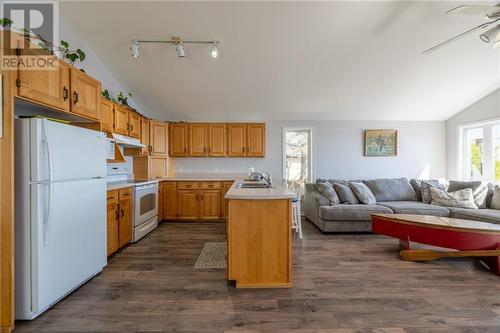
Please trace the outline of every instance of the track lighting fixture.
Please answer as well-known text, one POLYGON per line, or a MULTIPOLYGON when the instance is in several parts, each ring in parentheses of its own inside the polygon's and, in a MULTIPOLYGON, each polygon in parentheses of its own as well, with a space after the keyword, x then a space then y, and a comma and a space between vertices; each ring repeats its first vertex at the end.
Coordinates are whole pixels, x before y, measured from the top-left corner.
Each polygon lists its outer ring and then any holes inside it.
POLYGON ((137 41, 134 41, 131 46, 130 48, 131 56, 134 58, 139 58, 140 54, 140 49, 139 45, 137 41))
POLYGON ((217 58, 219 54, 218 43, 219 42, 213 42, 212 45, 211 49, 211 53, 210 53, 212 57, 213 58, 217 58))
POLYGON ((131 56, 137 59, 140 55, 140 50, 139 43, 165 43, 174 44, 176 48, 177 55, 182 58, 186 56, 186 52, 184 44, 211 44, 210 54, 212 58, 217 58, 220 52, 219 45, 219 41, 203 41, 187 40, 183 40, 179 37, 174 36, 169 40, 134 40, 130 48, 131 56))
POLYGON ((483 42, 488 43, 496 40, 496 38, 500 32, 500 25, 496 25, 496 26, 488 30, 482 34, 481 33, 480 38, 483 42))

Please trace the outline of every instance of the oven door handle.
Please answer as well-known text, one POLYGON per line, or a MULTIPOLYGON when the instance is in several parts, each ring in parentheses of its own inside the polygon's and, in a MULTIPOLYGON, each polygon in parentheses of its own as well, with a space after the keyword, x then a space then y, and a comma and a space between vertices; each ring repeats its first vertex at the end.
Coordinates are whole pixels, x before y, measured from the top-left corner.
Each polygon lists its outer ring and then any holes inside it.
POLYGON ((139 192, 145 190, 147 190, 152 188, 156 188, 159 186, 156 184, 153 184, 149 185, 144 185, 137 187, 136 186, 136 191, 139 192))

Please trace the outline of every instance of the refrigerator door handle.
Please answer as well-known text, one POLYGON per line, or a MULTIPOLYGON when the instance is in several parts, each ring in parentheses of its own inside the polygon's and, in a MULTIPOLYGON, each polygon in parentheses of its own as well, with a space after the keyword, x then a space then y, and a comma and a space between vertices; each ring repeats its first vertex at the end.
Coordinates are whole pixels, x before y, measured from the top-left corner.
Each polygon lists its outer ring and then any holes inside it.
POLYGON ((47 122, 49 121, 45 118, 43 118, 42 120, 43 138, 44 142, 45 140, 47 154, 48 166, 48 178, 49 182, 53 182, 53 158, 51 150, 51 144, 48 132, 48 127, 47 122))
POLYGON ((52 217, 53 202, 52 198, 53 194, 53 184, 51 183, 47 183, 48 189, 47 202, 47 206, 45 212, 45 216, 43 224, 43 244, 44 246, 48 246, 50 229, 52 217))
POLYGON ((52 156, 50 140, 48 132, 47 123, 48 119, 44 118, 42 119, 43 137, 46 145, 48 165, 48 179, 49 181, 47 185, 48 186, 47 207, 45 212, 45 216, 43 224, 43 245, 48 246, 51 221, 53 186, 52 182, 53 180, 53 160, 52 156))

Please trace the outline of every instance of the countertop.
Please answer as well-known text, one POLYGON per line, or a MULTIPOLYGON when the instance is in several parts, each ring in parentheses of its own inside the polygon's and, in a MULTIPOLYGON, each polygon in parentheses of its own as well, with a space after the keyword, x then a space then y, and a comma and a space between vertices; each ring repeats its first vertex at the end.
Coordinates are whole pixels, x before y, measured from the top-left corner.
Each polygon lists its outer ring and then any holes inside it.
POLYGON ((243 178, 238 178, 234 183, 228 191, 225 196, 226 199, 233 199, 260 200, 286 199, 290 199, 294 197, 294 193, 288 190, 284 185, 278 184, 273 184, 273 188, 238 188, 238 183, 246 183, 243 178))
POLYGON ((107 190, 113 190, 126 188, 130 187, 134 187, 138 186, 143 185, 158 183, 160 181, 156 180, 125 180, 123 181, 119 181, 107 182, 107 190))
POLYGON ((192 173, 194 174, 185 173, 187 174, 181 174, 165 177, 157 180, 164 181, 234 181, 237 179, 241 179, 245 177, 245 174, 237 173, 216 173, 198 174, 192 173))

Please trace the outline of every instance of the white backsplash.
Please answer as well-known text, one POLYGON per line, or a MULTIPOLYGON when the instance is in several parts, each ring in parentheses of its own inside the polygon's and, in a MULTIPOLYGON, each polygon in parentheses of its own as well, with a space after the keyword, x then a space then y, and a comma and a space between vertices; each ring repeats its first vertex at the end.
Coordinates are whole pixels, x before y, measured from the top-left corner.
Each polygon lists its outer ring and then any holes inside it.
MULTIPOLYGON (((107 163, 107 181, 114 181, 130 179, 134 179, 133 172, 133 156, 125 156, 125 162, 121 163, 107 163)), ((124 149, 120 147, 121 150, 124 149)))

